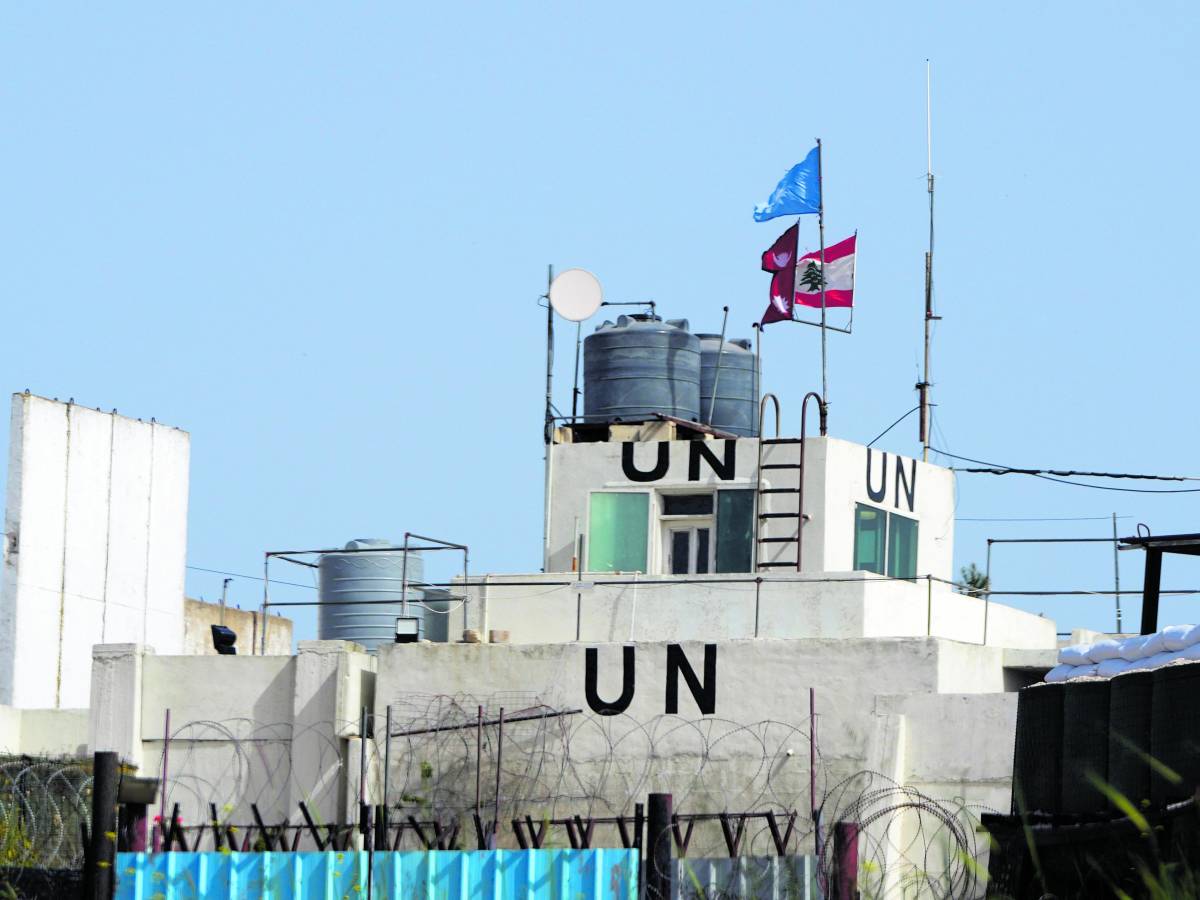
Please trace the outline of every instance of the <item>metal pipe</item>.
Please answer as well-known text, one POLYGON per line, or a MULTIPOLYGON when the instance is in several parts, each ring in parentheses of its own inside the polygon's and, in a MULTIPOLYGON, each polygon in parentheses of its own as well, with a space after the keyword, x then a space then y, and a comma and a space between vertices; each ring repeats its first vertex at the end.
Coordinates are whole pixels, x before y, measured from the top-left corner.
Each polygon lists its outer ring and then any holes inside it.
MULTIPOLYGON (((755 333, 755 360, 754 383, 754 395, 759 397, 761 390, 761 341, 762 329, 759 322, 756 322, 751 325, 755 333)), ((761 438, 762 432, 761 402, 760 405, 760 415, 753 432, 761 438)))
POLYGON ((390 742, 392 722, 392 712, 390 702, 385 706, 385 739, 384 758, 382 812, 384 833, 387 834, 388 822, 388 803, 390 763, 390 742))
POLYGON ((169 754, 171 709, 165 709, 164 732, 163 761, 162 766, 162 782, 160 792, 160 814, 159 819, 160 829, 165 829, 166 818, 165 814, 168 788, 168 772, 169 754))
POLYGON ((1114 587, 1116 622, 1116 633, 1122 633, 1122 614, 1120 600, 1119 543, 1117 527, 1117 515, 1114 511, 1112 518, 1114 575, 1114 587))
POLYGON ((985 593, 983 598, 984 602, 983 636, 982 643, 983 647, 987 645, 987 635, 990 605, 990 593, 985 593))
POLYGON ((572 397, 572 422, 577 417, 578 401, 580 393, 579 384, 579 373, 581 342, 581 329, 582 321, 576 323, 577 327, 574 374, 574 381, 572 397))
MULTIPOLYGON (((262 613, 262 618, 265 623, 270 603, 269 596, 269 588, 270 584, 269 575, 269 566, 272 553, 266 553, 264 560, 263 594, 262 613)), ((260 655, 265 655, 266 639, 265 626, 262 630, 261 639, 260 655)))
POLYGON ((545 443, 549 445, 551 438, 551 429, 553 425, 553 411, 552 392, 554 353, 554 310, 549 301, 550 288, 553 282, 553 266, 549 265, 548 270, 547 291, 545 296, 547 312, 547 325, 546 382, 545 405, 545 443))
POLYGON ((462 548, 464 556, 463 561, 463 599, 462 603, 463 615, 463 631, 467 629, 470 598, 470 593, 466 586, 469 579, 469 551, 465 544, 462 548))
POLYGON ((225 626, 225 615, 227 603, 227 593, 228 587, 233 579, 226 577, 223 581, 222 592, 220 604, 219 625, 225 626))
POLYGON ((819 238, 821 318, 821 367, 822 381, 821 398, 828 397, 827 372, 827 354, 826 350, 827 338, 826 328, 827 324, 826 282, 824 228, 824 213, 822 143, 818 137, 817 142, 817 161, 819 204, 818 214, 819 238))
POLYGON ((627 301, 623 302, 611 301, 606 301, 601 302, 601 306, 648 306, 653 314, 656 306, 655 301, 627 301))
MULTIPOLYGON (((370 831, 367 822, 367 708, 362 706, 362 711, 359 715, 359 838, 365 846, 367 840, 367 835, 370 831)), ((366 846, 358 848, 366 851, 366 846)))
MULTIPOLYGON (((817 820, 816 785, 816 728, 815 705, 815 687, 810 686, 809 691, 810 710, 809 721, 810 777, 810 812, 814 827, 817 820)), ((819 834, 814 840, 819 842, 819 834)), ((813 849, 816 849, 816 842, 813 849)))
POLYGON ((481 798, 481 774, 482 752, 483 707, 484 706, 478 705, 477 710, 477 720, 476 729, 477 733, 476 762, 476 773, 475 796, 474 812, 477 818, 480 812, 481 798))
POLYGON ((673 895, 674 867, 672 850, 673 796, 668 793, 650 793, 648 799, 648 814, 646 844, 646 883, 645 900, 669 900, 673 895))
POLYGON ((770 399, 773 404, 775 412, 775 437, 778 438, 780 434, 780 426, 781 412, 780 403, 775 394, 769 392, 762 395, 759 406, 760 422, 760 435, 765 414, 766 401, 770 399))
MULTIPOLYGON (((427 541, 428 542, 438 544, 445 548, 449 549, 468 550, 468 545, 451 542, 410 532, 408 536, 417 540, 427 541)), ((425 548, 413 548, 418 550, 435 549, 437 548, 425 548)))
POLYGON ((985 591, 985 598, 990 598, 991 592, 991 578, 990 571, 993 539, 988 538, 987 543, 985 570, 985 580, 987 587, 985 591))
POLYGON ((728 305, 723 307, 723 318, 717 362, 714 373, 712 391, 706 423, 711 426, 713 418, 717 396, 719 377, 723 355, 726 334, 729 309, 728 305))
POLYGON ((489 838, 489 849, 496 850, 500 816, 500 802, 502 763, 502 749, 504 718, 504 707, 499 708, 496 757, 496 776, 495 781, 496 787, 494 801, 494 816, 489 838))
POLYGON ((554 412, 552 398, 553 363, 554 355, 554 312, 549 300, 550 288, 553 282, 553 266, 548 264, 547 289, 545 296, 547 310, 547 350, 544 434, 544 497, 543 542, 544 569, 549 569, 549 522, 551 506, 551 452, 554 424, 554 412))
POLYGON ((820 435, 825 437, 827 429, 827 409, 826 404, 822 396, 810 391, 805 396, 802 401, 800 445, 800 462, 798 500, 797 553, 796 570, 799 574, 802 570, 803 530, 805 517, 804 506, 805 454, 806 440, 807 404, 810 398, 816 398, 818 405, 820 435))
POLYGON ((781 413, 779 399, 772 393, 762 394, 759 405, 758 428, 759 439, 757 450, 756 482, 754 504, 755 539, 753 549, 753 568, 756 573, 759 569, 759 550, 761 529, 760 506, 762 486, 763 444, 763 427, 766 405, 768 398, 773 403, 775 411, 775 437, 779 438, 781 413))
POLYGON ((408 579, 407 575, 408 567, 408 563, 409 543, 410 533, 406 531, 404 535, 402 562, 401 610, 402 616, 408 616, 408 606, 407 599, 408 579))
MULTIPOLYGON (((582 709, 571 709, 559 711, 555 710, 534 714, 505 717, 504 721, 510 724, 518 722, 531 721, 553 718, 558 718, 582 713, 582 709)), ((453 731, 458 731, 476 726, 469 724, 437 726, 400 732, 394 736, 404 737, 453 731)), ((500 724, 500 719, 495 720, 483 720, 482 725, 486 727, 500 724)))

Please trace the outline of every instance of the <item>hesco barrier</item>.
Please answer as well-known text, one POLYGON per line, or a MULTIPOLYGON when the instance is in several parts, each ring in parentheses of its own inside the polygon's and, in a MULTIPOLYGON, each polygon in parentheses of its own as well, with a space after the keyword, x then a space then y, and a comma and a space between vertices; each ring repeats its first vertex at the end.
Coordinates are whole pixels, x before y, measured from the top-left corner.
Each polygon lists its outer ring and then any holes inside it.
POLYGON ((276 900, 366 900, 369 874, 371 900, 431 900, 446 897, 485 897, 496 900, 570 897, 575 900, 637 900, 638 851, 621 849, 548 849, 540 850, 368 852, 224 853, 220 852, 118 853, 116 900, 244 900, 249 897, 276 900))

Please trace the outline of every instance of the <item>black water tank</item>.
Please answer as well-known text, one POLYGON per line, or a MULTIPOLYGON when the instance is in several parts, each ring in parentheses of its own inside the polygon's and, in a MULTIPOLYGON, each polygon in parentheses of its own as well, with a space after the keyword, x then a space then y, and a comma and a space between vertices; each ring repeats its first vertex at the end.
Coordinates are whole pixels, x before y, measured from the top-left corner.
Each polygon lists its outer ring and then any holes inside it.
POLYGON ((645 421, 659 413, 691 421, 700 421, 700 338, 689 332, 687 320, 663 321, 655 315, 620 316, 615 324, 608 320, 584 340, 584 412, 588 422, 645 421))
POLYGON ((759 390, 759 375, 756 355, 752 352, 750 341, 742 339, 722 342, 720 334, 698 334, 701 344, 700 410, 703 422, 719 430, 745 437, 758 436, 759 390))

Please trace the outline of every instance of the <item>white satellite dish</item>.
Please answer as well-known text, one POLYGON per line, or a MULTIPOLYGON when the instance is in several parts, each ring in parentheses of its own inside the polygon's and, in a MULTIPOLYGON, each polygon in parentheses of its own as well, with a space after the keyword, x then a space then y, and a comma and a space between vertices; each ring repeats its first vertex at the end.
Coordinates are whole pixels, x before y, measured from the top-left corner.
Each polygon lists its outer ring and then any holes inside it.
POLYGON ((580 322, 587 319, 597 311, 603 302, 603 293, 599 280, 591 273, 583 269, 573 268, 564 271, 555 278, 549 289, 550 304, 557 313, 569 321, 580 322))

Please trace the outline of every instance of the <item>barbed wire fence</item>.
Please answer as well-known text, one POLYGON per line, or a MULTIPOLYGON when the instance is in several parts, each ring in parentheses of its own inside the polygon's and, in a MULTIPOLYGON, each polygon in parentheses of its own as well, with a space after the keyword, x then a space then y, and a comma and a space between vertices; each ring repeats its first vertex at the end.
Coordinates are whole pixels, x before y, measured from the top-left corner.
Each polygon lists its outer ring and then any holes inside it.
POLYGON ((88 760, 0 755, 0 886, 9 891, 35 885, 53 888, 67 886, 82 868, 84 855, 84 833, 90 826, 92 767, 88 760), (47 881, 49 877, 65 875, 67 880, 47 881))
MULTIPOLYGON (((472 849, 480 836, 473 822, 499 820, 499 845, 514 847, 518 830, 538 835, 537 846, 565 846, 579 839, 570 822, 595 824, 594 846, 614 846, 620 819, 632 820, 636 805, 652 792, 671 792, 678 817, 676 851, 691 858, 816 853, 823 878, 833 877, 832 824, 841 821, 859 823, 859 866, 875 897, 902 896, 965 897, 980 892, 988 845, 977 833, 981 808, 957 799, 940 799, 861 768, 861 760, 826 758, 814 740, 815 767, 810 767, 808 726, 770 719, 746 724, 716 717, 602 715, 548 705, 534 692, 496 692, 485 696, 409 693, 392 698, 388 715, 371 717, 365 749, 368 805, 386 804, 393 846, 416 850, 427 844, 427 835, 404 823, 429 823, 446 845, 472 849), (810 792, 815 787, 820 829, 810 816, 810 792), (507 721, 498 728, 502 708, 507 721)), ((170 812, 178 803, 188 847, 199 847, 206 831, 248 835, 264 822, 284 845, 296 847, 318 826, 344 830, 347 840, 357 824, 360 769, 357 720, 305 726, 238 720, 189 722, 172 729, 163 808, 170 812)))

